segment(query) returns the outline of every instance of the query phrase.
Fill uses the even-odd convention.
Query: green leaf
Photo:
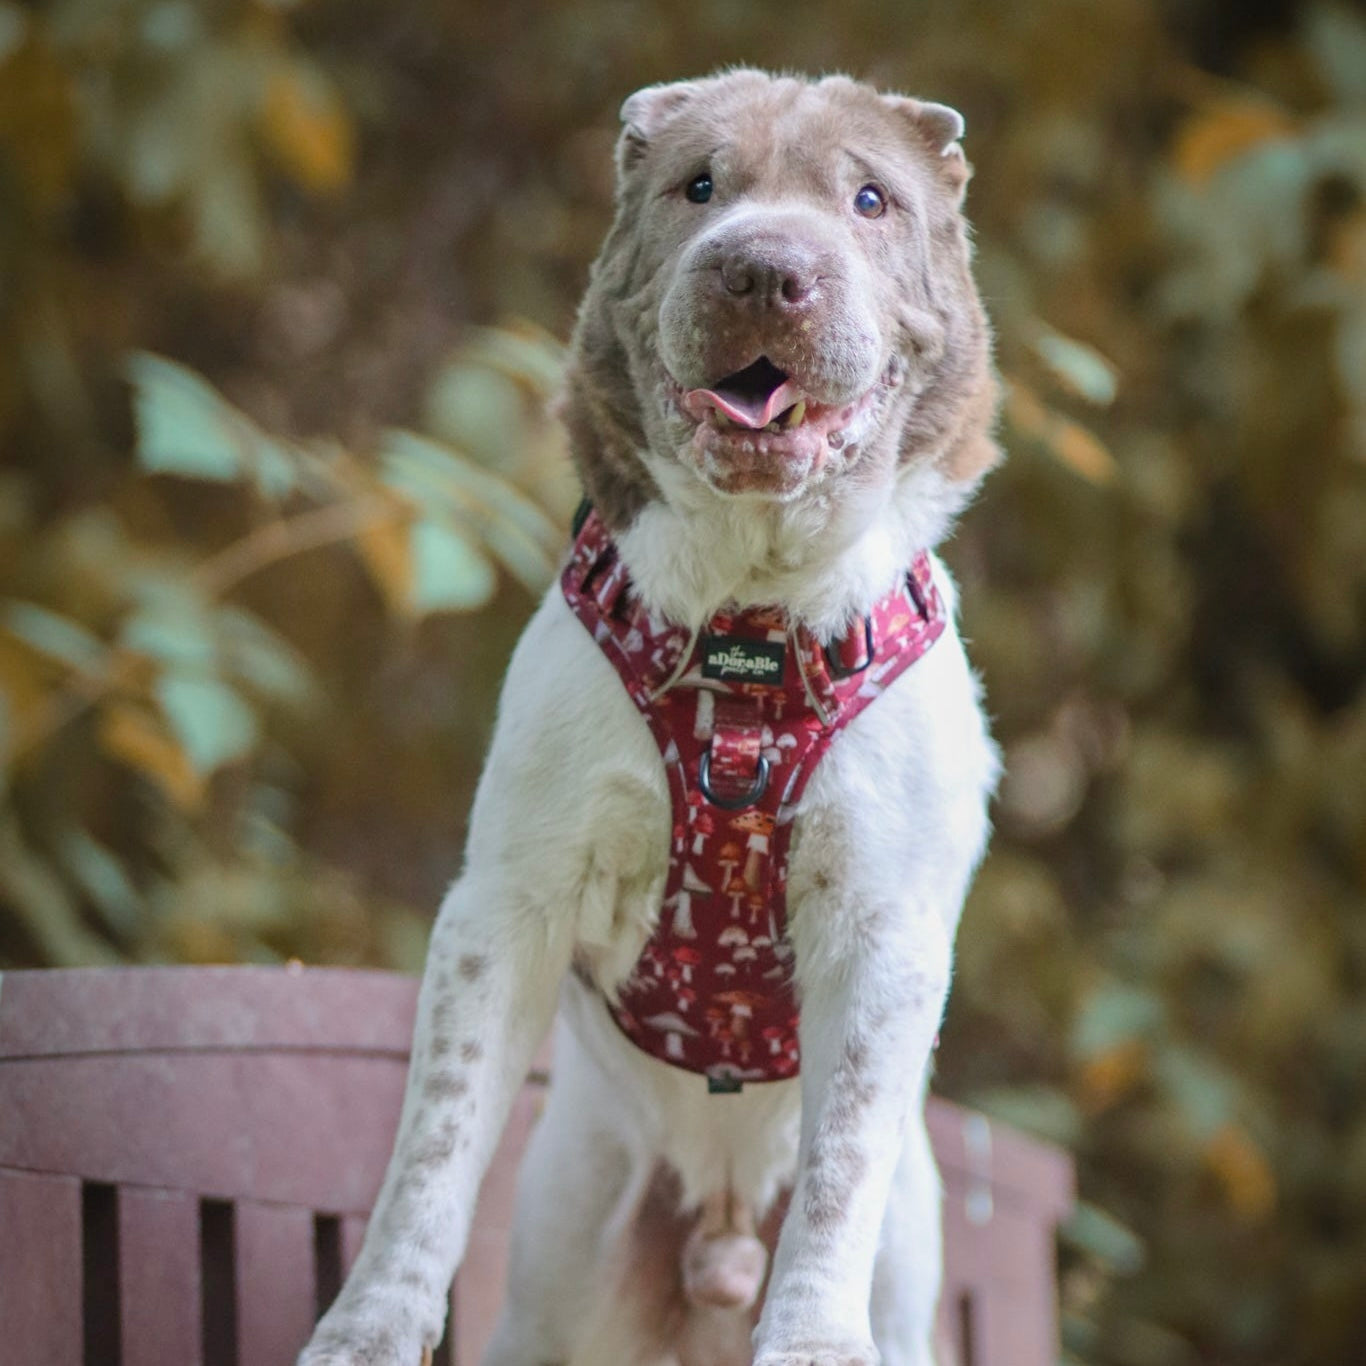
[[[63,865],[100,914],[110,929],[125,939],[135,939],[141,928],[142,899],[130,880],[122,864],[112,851],[79,828],[69,827],[57,837],[56,850]]]
[[[1082,1059],[1095,1057],[1131,1040],[1149,1038],[1162,1022],[1164,1010],[1161,1000],[1151,992],[1117,983],[1109,983],[1092,992],[1079,1011],[1072,1028],[1071,1047],[1073,1054]]]
[[[212,668],[217,652],[205,603],[185,579],[158,572],[143,572],[134,576],[131,587],[138,606],[125,621],[119,638],[122,645],[167,665],[199,669]]]
[[[1140,1238],[1111,1214],[1090,1202],[1078,1201],[1071,1215],[1059,1229],[1059,1234],[1064,1241],[1108,1265],[1121,1275],[1133,1275],[1142,1268],[1146,1259],[1146,1246]]]
[[[0,821],[0,890],[6,898],[7,908],[15,914],[36,946],[42,962],[50,966],[67,967],[117,962],[118,957],[109,945],[88,930],[65,887],[49,865],[25,844],[13,820]]]
[[[513,327],[478,328],[471,332],[464,353],[465,359],[500,371],[545,399],[558,391],[563,381],[568,350],[558,338],[532,325],[518,325]]]
[[[1114,365],[1089,345],[1045,328],[1033,340],[1033,348],[1067,391],[1098,406],[1107,406],[1115,400],[1118,387],[1118,373]]]
[[[299,480],[299,454],[294,448],[263,436],[258,432],[258,438],[254,451],[254,475],[257,488],[265,498],[276,501],[293,491]]]
[[[1081,1116],[1072,1100],[1058,1089],[1043,1085],[1002,1087],[972,1094],[971,1104],[995,1119],[1026,1130],[1050,1141],[1067,1146],[1075,1146],[1081,1134]]]
[[[145,471],[226,482],[250,478],[264,498],[276,501],[294,490],[301,477],[304,451],[267,435],[245,415],[225,400],[208,381],[188,368],[150,353],[135,353],[128,362],[127,372],[134,389],[134,409],[138,435],[135,454]]]
[[[79,623],[33,603],[11,600],[0,611],[0,623],[12,634],[43,654],[84,671],[96,669],[104,654],[104,646],[100,639]]]
[[[505,567],[533,593],[541,593],[554,574],[563,535],[542,509],[508,481],[462,457],[443,444],[407,431],[393,430],[386,433],[382,455],[385,482],[429,513],[438,508],[457,518],[483,541]]]
[[[215,613],[215,623],[218,629],[221,651],[226,667],[236,676],[264,695],[297,705],[305,705],[315,694],[315,684],[307,662],[292,646],[251,613],[235,607],[223,607]]]
[[[486,604],[496,588],[496,577],[489,561],[447,523],[425,517],[414,525],[410,540],[413,566],[412,603],[420,612],[474,610]]]
[[[434,383],[428,397],[427,422],[440,436],[475,455],[487,465],[502,464],[508,447],[519,442],[525,420],[524,400],[512,380],[500,372],[458,360],[444,369]]]
[[[234,421],[233,411],[207,382],[187,368],[151,354],[138,353],[129,360],[127,372],[134,389],[134,408],[138,437],[135,451],[142,467],[152,473],[169,473],[194,478],[222,481],[236,481],[243,472],[241,435]]]
[[[240,758],[250,751],[259,733],[255,713],[233,689],[215,678],[185,673],[170,673],[157,680],[155,691],[162,710],[194,769],[207,775],[223,764]]]
[[[1232,1121],[1238,1109],[1238,1088],[1233,1079],[1215,1060],[1188,1047],[1174,1046],[1162,1052],[1157,1059],[1157,1077],[1161,1089],[1181,1113],[1193,1134],[1201,1140],[1208,1140],[1225,1125]]]

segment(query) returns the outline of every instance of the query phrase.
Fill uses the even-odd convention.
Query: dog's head
[[[838,501],[841,488],[890,488],[903,470],[930,462],[965,493],[997,456],[989,434],[995,403],[987,327],[970,274],[970,246],[960,207],[970,172],[959,144],[964,122],[945,106],[883,94],[841,76],[814,82],[742,70],[700,81],[649,87],[623,105],[615,221],[596,265],[576,330],[565,413],[580,474],[608,525],[622,531],[646,503],[698,482],[719,497],[789,502],[814,498]]]

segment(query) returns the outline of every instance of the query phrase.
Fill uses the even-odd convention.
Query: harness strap
[[[634,592],[624,565],[601,520],[590,512],[583,522],[561,581],[565,599],[613,666],[655,739],[668,781],[672,811],[669,868],[659,920],[631,974],[608,1001],[614,1020],[633,1042],[659,1060],[706,1075],[711,1090],[738,1090],[743,1083],[791,1078],[799,1066],[798,1005],[792,979],[793,952],[786,936],[787,862],[793,822],[808,780],[839,731],[929,649],[945,628],[946,616],[927,556],[918,556],[902,582],[838,640],[822,643],[775,608],[726,609],[697,633],[650,613]]]

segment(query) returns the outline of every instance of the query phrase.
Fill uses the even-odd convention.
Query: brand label
[[[704,637],[702,651],[702,672],[705,679],[779,685],[783,676],[785,657],[785,643],[718,636]]]

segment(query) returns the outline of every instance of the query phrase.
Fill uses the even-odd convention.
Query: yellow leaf
[[[1060,461],[1082,477],[1095,484],[1109,484],[1118,476],[1118,466],[1112,454],[1090,430],[1046,406],[1024,383],[1011,379],[1005,401],[1006,416],[1015,430],[1021,435],[1042,445]]]
[[[1189,183],[1198,187],[1208,182],[1219,169],[1242,154],[1268,141],[1289,136],[1294,132],[1294,124],[1287,114],[1268,100],[1239,95],[1220,99],[1203,107],[1184,122],[1177,135],[1172,157],[1177,173]]]
[[[150,778],[160,786],[170,800],[186,811],[195,812],[202,806],[205,792],[204,781],[181,748],[149,713],[127,703],[115,703],[103,710],[99,733],[100,744],[107,754]]]
[[[351,181],[354,158],[354,138],[351,122],[329,83],[315,70],[297,63],[276,71],[267,82],[262,110],[263,133],[267,144],[283,168],[304,186],[317,192],[333,192],[343,188]]]
[[[1113,456],[1094,434],[1080,424],[1067,419],[1057,418],[1057,426],[1050,444],[1060,460],[1089,481],[1099,484],[1112,483],[1118,472]]]
[[[6,698],[12,725],[22,730],[31,718],[45,703],[54,691],[50,669],[34,651],[16,638],[0,631],[0,691]]]
[[[1082,1066],[1080,1080],[1082,1105],[1092,1114],[1103,1112],[1125,1098],[1148,1073],[1148,1048],[1142,1040],[1129,1039],[1090,1058]]]
[[[395,518],[369,524],[362,529],[357,538],[357,547],[362,559],[392,612],[402,616],[413,616],[414,568],[409,526],[406,521]]]
[[[1260,1148],[1245,1131],[1232,1124],[1226,1124],[1216,1131],[1205,1150],[1205,1161],[1219,1182],[1232,1209],[1245,1220],[1250,1222],[1263,1220],[1274,1211],[1277,1195],[1276,1180],[1269,1162]]]

